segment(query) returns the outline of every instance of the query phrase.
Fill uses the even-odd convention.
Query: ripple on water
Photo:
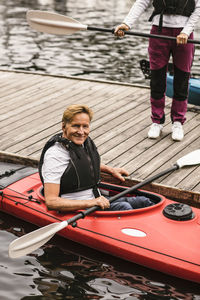
[[[1,294],[0,299],[5,300],[16,300],[20,299],[26,295],[41,295],[41,294],[34,282],[34,278],[38,277],[38,269],[41,269],[41,265],[37,263],[36,257],[23,257],[15,260],[8,257],[8,247],[10,243],[16,237],[11,233],[6,232],[1,230],[0,239],[0,251],[1,255],[0,262],[0,278]]]

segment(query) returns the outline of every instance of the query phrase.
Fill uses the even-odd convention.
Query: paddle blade
[[[13,241],[9,246],[9,257],[14,258],[20,257],[30,253],[35,250],[39,248],[43,245],[54,236],[55,232],[56,233],[68,225],[67,221],[64,221],[60,223],[53,223],[29,233]]]
[[[31,10],[29,11],[28,11],[26,16],[28,24],[34,29],[41,32],[46,33],[58,35],[67,35],[75,33],[76,31],[83,30],[87,30],[87,25],[84,25],[72,18],[52,12],[47,11]]]
[[[195,165],[200,164],[200,149],[198,149],[196,150],[191,152],[184,156],[179,159],[178,160],[176,163],[179,167],[180,168],[184,167],[185,166]]]

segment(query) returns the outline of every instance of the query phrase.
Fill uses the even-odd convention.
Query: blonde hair
[[[74,104],[67,107],[63,114],[62,121],[64,124],[69,123],[70,123],[75,115],[79,113],[86,113],[89,117],[90,121],[92,120],[93,116],[93,112],[89,107],[85,105]]]

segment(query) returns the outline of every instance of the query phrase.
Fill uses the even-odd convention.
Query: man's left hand
[[[110,172],[112,175],[112,176],[117,178],[121,181],[125,181],[125,178],[122,176],[129,176],[129,174],[125,169],[121,168],[112,168],[112,171]]]

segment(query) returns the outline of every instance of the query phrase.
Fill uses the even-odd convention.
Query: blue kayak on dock
[[[190,80],[189,81],[189,92],[188,103],[195,105],[199,105],[200,107],[200,78],[195,78],[191,76]],[[140,61],[140,67],[146,79],[150,79],[151,77],[151,73],[149,61],[148,61],[144,59]],[[170,97],[168,98],[173,98],[173,75],[172,75],[169,73],[167,73],[167,81],[166,96]],[[171,65],[169,63],[169,68],[168,70],[172,69]]]
[[[188,103],[195,105],[200,105],[200,79],[198,78],[190,78],[189,83],[189,92]],[[166,95],[171,98],[173,97],[173,76],[168,74],[167,75],[167,84]]]

